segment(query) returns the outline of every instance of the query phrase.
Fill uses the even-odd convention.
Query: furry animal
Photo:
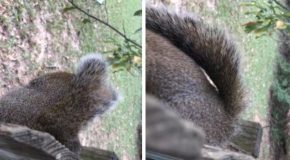
[[[76,68],[74,73],[62,72],[49,73],[31,80],[26,86],[14,90],[1,97],[0,102],[0,121],[3,122],[24,125],[37,130],[47,132],[51,134],[59,141],[72,151],[79,154],[80,150],[80,143],[78,138],[78,134],[82,126],[86,125],[88,121],[97,115],[100,115],[112,107],[117,100],[117,94],[114,88],[110,85],[107,74],[107,66],[106,61],[102,58],[100,54],[92,54],[81,58],[81,59]]]
[[[150,95],[146,95],[146,114],[148,115],[146,119],[146,145],[147,151],[149,150],[169,155],[175,157],[186,159],[197,160],[200,156],[201,149],[203,145],[204,139],[204,135],[203,131],[192,123],[181,118],[174,112],[168,109],[168,106],[160,101],[156,98]]]
[[[151,7],[146,7],[146,92],[165,102],[176,112],[183,118],[191,121],[205,131],[207,144],[222,146],[231,136],[234,132],[233,124],[237,119],[239,114],[246,105],[244,98],[244,88],[241,81],[240,70],[240,55],[235,44],[224,32],[216,28],[210,27],[197,17],[190,14],[179,15],[169,11],[165,8]]]

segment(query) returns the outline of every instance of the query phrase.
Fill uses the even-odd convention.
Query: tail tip
[[[97,72],[100,73],[104,73],[106,70],[107,64],[105,58],[101,55],[103,54],[97,53],[90,53],[92,54],[88,54],[82,57],[81,58],[77,64],[75,70],[76,75],[81,75],[79,74],[85,73],[92,74]]]

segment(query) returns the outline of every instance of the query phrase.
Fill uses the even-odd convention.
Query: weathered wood
[[[235,152],[228,150],[223,149],[216,147],[205,145],[202,150],[202,156],[201,160],[256,160],[253,157],[242,153]]]
[[[253,157],[242,153],[235,152],[217,147],[209,146],[210,145],[205,145],[202,150],[202,154],[201,158],[193,159],[191,160],[255,160]],[[182,160],[182,159],[175,157],[169,156],[164,154],[158,153],[151,151],[146,151],[146,160]]]
[[[249,155],[251,155],[257,158],[259,156],[260,146],[262,138],[262,128],[260,124],[255,122],[250,121],[240,120],[237,124],[237,129],[238,129],[235,135],[231,138],[230,143],[230,147],[232,147],[234,149]]]
[[[146,153],[146,160],[182,160],[182,159],[175,157],[167,155],[160,153],[155,152],[153,151],[147,150]]]
[[[57,141],[56,142],[55,138],[47,133],[37,131],[29,129],[29,128],[17,125],[0,123],[0,160],[21,160],[25,159],[34,160],[78,160],[77,156]]]
[[[54,137],[47,133],[42,132],[33,130],[26,127],[17,125],[11,124],[0,123],[0,160],[45,160],[79,160],[77,156],[54,138]],[[89,147],[82,147],[80,159],[81,160],[118,160],[117,156],[113,152]]]
[[[260,124],[254,122],[242,120],[241,120],[236,124],[238,129],[235,135],[231,138],[230,142],[230,146],[231,150],[205,145],[202,150],[202,156],[201,160],[254,160],[254,157],[258,157],[259,153],[260,145],[262,138],[262,128]],[[153,151],[147,151],[146,154],[146,159],[151,160],[180,160],[180,158],[176,157],[169,156],[161,153],[157,153]],[[231,151],[234,150],[238,152]]]
[[[90,147],[82,147],[81,156],[81,160],[118,160],[118,158],[114,152],[104,150]]]

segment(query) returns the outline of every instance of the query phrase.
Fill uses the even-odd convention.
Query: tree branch
[[[286,10],[287,10],[289,9],[282,4],[276,0],[274,0],[275,3],[281,7]]]
[[[106,22],[90,14],[78,6],[72,1],[74,0],[69,0],[69,1],[72,5],[74,7],[81,12],[91,18],[99,22],[108,27],[124,38],[126,41],[130,42],[136,46],[140,48],[142,48],[140,44],[136,43],[135,41],[130,39],[124,34],[114,27]]]

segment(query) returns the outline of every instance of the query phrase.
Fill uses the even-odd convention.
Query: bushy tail
[[[206,72],[216,86],[220,96],[223,100],[225,104],[225,108],[231,116],[235,116],[241,112],[242,108],[244,108],[244,93],[239,70],[240,56],[235,45],[232,40],[227,37],[225,33],[215,28],[211,28],[198,19],[188,15],[179,15],[170,12],[164,8],[158,8],[146,7],[146,28],[166,38],[185,53],[196,61]]]
[[[77,84],[81,86],[98,85],[103,82],[104,82],[107,77],[107,64],[105,60],[102,56],[101,54],[88,54],[90,55],[83,56],[78,63],[75,70],[75,74],[77,79]]]

